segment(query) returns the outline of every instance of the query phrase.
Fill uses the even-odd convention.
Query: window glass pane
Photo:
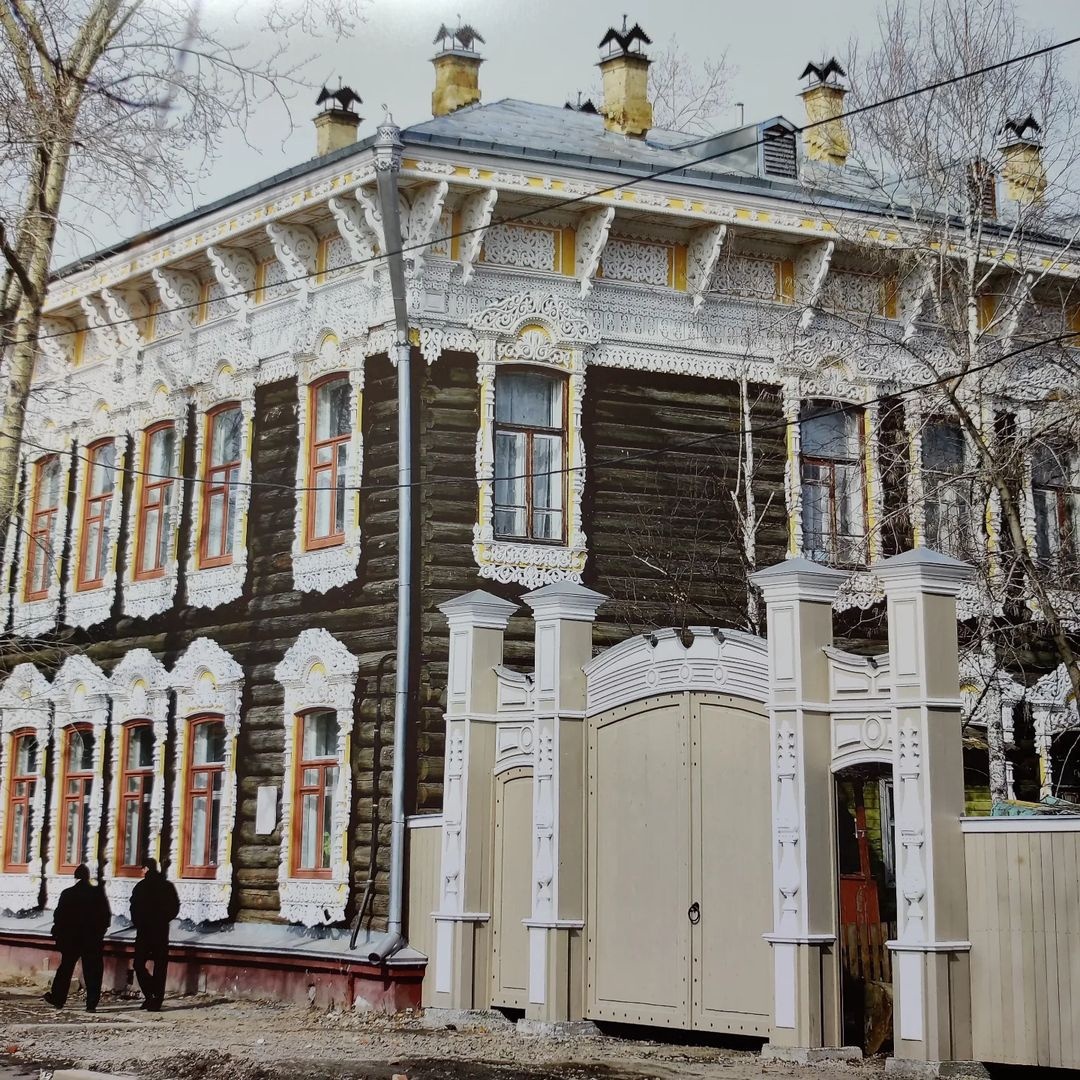
[[[225,726],[223,721],[209,721],[196,724],[194,738],[194,763],[198,765],[223,763],[225,758]]]
[[[12,827],[11,862],[18,864],[23,864],[29,862],[28,810],[27,803],[19,802],[13,807]]]
[[[538,509],[562,509],[564,484],[564,474],[562,470],[562,440],[560,436],[538,434],[533,437],[533,459],[532,466],[534,507]]]
[[[37,770],[37,739],[31,735],[23,735],[18,738],[15,754],[16,774],[25,776],[35,774]]]
[[[239,406],[233,406],[214,414],[211,419],[212,428],[210,462],[211,466],[217,466],[239,460],[241,448],[242,416]]]
[[[497,421],[521,426],[559,428],[563,427],[563,379],[532,372],[509,372],[496,374],[495,409]]]
[[[1036,554],[1041,559],[1050,559],[1058,555],[1061,549],[1061,540],[1057,493],[1052,490],[1035,488],[1033,492],[1035,508],[1036,528]]]
[[[125,801],[124,824],[124,843],[122,857],[122,865],[130,867],[137,864],[139,852],[139,842],[141,801],[137,799],[129,799]]]
[[[156,538],[154,546],[156,552],[157,566],[164,567],[169,561],[169,538],[167,525],[169,520],[172,496],[172,484],[161,489],[160,510],[158,514],[156,527],[153,534]]]
[[[211,811],[208,864],[214,866],[218,865],[219,857],[219,846],[221,799],[221,773],[216,773],[214,789],[211,795]]]
[[[963,434],[958,424],[941,422],[927,424],[922,436],[923,468],[929,471],[953,474],[961,472],[964,464],[964,441]]]
[[[155,569],[161,564],[159,560],[161,543],[161,514],[159,508],[155,507],[148,510],[144,517],[144,534],[139,571],[146,572]]]
[[[495,532],[504,535],[525,535],[525,457],[526,437],[524,433],[499,432],[495,440],[495,470],[494,491],[495,513]]]
[[[86,581],[93,580],[96,576],[96,568],[99,561],[99,549],[101,542],[101,534],[100,521],[92,520],[86,523],[86,534],[84,538],[83,557],[80,572],[80,581]]]
[[[227,516],[225,526],[225,534],[223,540],[224,554],[231,554],[234,547],[234,541],[237,500],[238,493],[235,484],[230,484],[227,490],[226,497]]]
[[[37,510],[43,510],[57,507],[59,503],[60,491],[60,480],[61,472],[59,459],[55,457],[50,457],[42,464],[39,476],[39,483],[37,501]]]
[[[153,730],[148,724],[128,728],[127,756],[126,767],[130,769],[140,769],[153,767]]]
[[[67,768],[69,772],[80,772],[91,771],[93,766],[94,735],[92,731],[85,731],[77,729],[68,729],[68,751]]]
[[[846,459],[859,457],[859,410],[850,409],[841,412],[836,411],[840,406],[833,404],[809,406],[803,409],[800,423],[801,449],[803,455],[813,457],[829,459]]]
[[[315,434],[316,442],[351,434],[350,384],[348,378],[344,377],[321,384],[316,390],[316,427]]]
[[[206,845],[207,799],[205,795],[196,795],[191,800],[191,812],[190,839],[188,857],[188,864],[192,866],[206,866],[207,849]]]
[[[1036,485],[1044,487],[1066,487],[1070,485],[1069,476],[1069,454],[1061,448],[1038,442],[1032,449],[1032,470],[1033,480]]]
[[[335,515],[335,532],[340,533],[344,531],[345,519],[346,486],[348,455],[348,443],[339,443],[337,449],[336,476]]]
[[[80,804],[72,799],[65,804],[66,815],[64,839],[64,851],[63,862],[67,865],[77,865],[81,860],[80,839],[81,835],[80,822]]]
[[[105,499],[101,501],[102,518],[99,542],[95,550],[97,556],[93,574],[94,580],[100,580],[104,578],[107,567],[111,537],[108,516],[110,512],[111,499]]]
[[[315,481],[315,490],[312,494],[314,501],[314,534],[316,538],[323,538],[332,534],[331,521],[331,515],[333,494],[329,488],[331,477],[330,470],[323,470],[316,474]]]
[[[319,832],[318,823],[318,794],[305,794],[301,800],[301,835],[300,868],[304,870],[316,869],[316,846]]]
[[[208,508],[206,555],[210,558],[215,558],[224,554],[223,545],[222,527],[225,508],[224,495],[221,492],[210,494]]]
[[[148,443],[147,459],[144,470],[151,475],[145,478],[151,483],[161,479],[165,476],[171,474],[174,460],[174,445],[175,433],[172,427],[158,429],[149,436]]]
[[[96,448],[92,451],[91,458],[94,463],[90,468],[90,485],[89,490],[91,496],[98,496],[114,491],[115,485],[116,469],[116,453],[115,444],[111,441]]]
[[[305,761],[321,758],[336,758],[339,731],[336,712],[325,710],[306,714],[303,718],[303,743],[302,754]]]
[[[805,557],[817,561],[825,561],[829,559],[828,542],[830,515],[827,487],[818,480],[821,470],[814,466],[804,466],[802,497],[803,544]]]

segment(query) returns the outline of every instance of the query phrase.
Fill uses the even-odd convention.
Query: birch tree
[[[42,312],[54,250],[61,229],[81,229],[90,208],[118,213],[131,207],[163,213],[178,193],[190,190],[218,153],[227,131],[241,138],[253,110],[270,97],[283,104],[297,87],[298,61],[286,59],[285,48],[301,35],[319,32],[341,35],[355,27],[363,0],[299,0],[295,5],[275,4],[258,16],[258,26],[245,38],[238,12],[234,41],[210,22],[198,0],[1,0],[0,11],[0,348],[4,354],[0,422],[0,518],[10,514],[15,496],[19,445],[42,325]]]

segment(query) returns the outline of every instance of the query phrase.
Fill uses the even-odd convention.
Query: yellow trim
[[[560,270],[563,275],[573,277],[576,273],[576,230],[570,227],[561,229],[561,257]]]
[[[84,361],[87,336],[87,331],[84,327],[75,332],[72,350],[72,364],[76,367],[80,366]]]
[[[265,301],[266,273],[270,260],[257,264],[256,270],[255,281],[254,303],[257,305],[261,304]]]
[[[743,208],[738,208],[735,213],[737,218],[741,220],[751,220],[752,216],[750,210]]]
[[[894,319],[898,317],[898,299],[899,289],[897,280],[894,275],[889,275],[882,282],[882,309],[884,316],[889,319]]]
[[[461,215],[460,211],[454,211],[452,215],[452,222],[450,252],[450,257],[452,261],[456,261],[460,259],[460,247]]]
[[[673,287],[680,291],[687,291],[687,267],[688,257],[687,246],[682,244],[676,244],[672,251],[672,260],[673,264],[672,273]]]
[[[980,330],[985,330],[995,318],[1000,299],[998,295],[991,293],[984,293],[977,296],[978,318],[978,326]]]
[[[315,285],[323,284],[325,280],[328,254],[329,237],[324,237],[318,241],[316,256],[316,266]]]
[[[200,294],[199,305],[196,311],[196,324],[202,324],[209,318],[209,299],[211,286],[209,282],[202,282],[200,289]]]
[[[790,259],[777,260],[775,265],[776,275],[777,298],[782,302],[791,304],[795,303],[795,280],[794,261]]]

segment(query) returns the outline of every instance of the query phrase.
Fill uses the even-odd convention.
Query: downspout
[[[382,964],[407,944],[403,932],[403,891],[404,887],[406,759],[412,634],[414,622],[414,598],[412,574],[413,538],[412,450],[413,438],[411,356],[399,208],[398,183],[403,147],[399,130],[389,113],[378,128],[374,148],[378,196],[382,217],[384,249],[393,299],[395,327],[393,350],[397,371],[398,411],[398,593],[391,818],[390,870],[387,938],[367,956],[371,963]]]

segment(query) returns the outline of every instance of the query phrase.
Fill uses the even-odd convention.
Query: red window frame
[[[318,391],[327,385],[340,380],[351,386],[347,373],[337,372],[323,377],[312,383],[309,390],[308,488],[306,501],[305,548],[311,550],[341,545],[345,539],[344,520],[341,529],[318,538],[315,533],[316,505],[316,489],[319,478],[326,473],[329,477],[328,491],[335,492],[338,484],[337,450],[340,445],[349,443],[352,437],[352,431],[344,435],[318,440]],[[329,462],[318,463],[319,450],[329,449]]]
[[[46,507],[39,506],[42,493],[42,482],[46,468],[59,461],[58,455],[52,454],[43,457],[35,463],[32,509],[28,539],[24,591],[24,598],[28,602],[47,598],[50,583],[49,578],[52,571],[52,542],[56,517],[59,510],[60,495],[58,486],[56,503]],[[34,549],[42,549],[46,553],[41,563],[41,579],[38,583],[34,581]]]
[[[127,838],[127,810],[130,803],[141,804],[152,795],[154,775],[154,765],[130,767],[128,761],[132,735],[137,730],[153,730],[150,720],[136,719],[125,723],[122,728],[119,786],[119,802],[117,824],[116,866],[115,871],[118,877],[140,877],[142,873],[142,857],[137,854],[135,863],[127,864],[123,862]],[[129,790],[129,782],[132,778],[138,781],[135,790]],[[140,850],[142,843],[136,843],[136,852]]]
[[[15,773],[20,742],[25,739],[38,740],[35,729],[19,729],[12,733],[9,740],[9,760],[11,764],[11,775],[7,777],[7,800],[3,856],[4,872],[21,873],[29,870],[33,824],[31,818],[36,785],[39,781],[40,760],[35,757],[35,771],[31,773]],[[26,831],[25,849],[28,857],[26,861],[13,860],[14,840],[14,810],[20,805],[24,807],[24,827]],[[16,795],[16,788],[19,783],[25,784],[24,794]],[[37,752],[42,752],[39,745]]]
[[[104,574],[88,578],[83,576],[87,561],[90,525],[98,524],[96,547],[91,565],[96,568],[102,564],[102,547],[107,539],[106,533],[115,491],[115,468],[108,470],[113,472],[113,485],[107,491],[93,496],[94,469],[98,467],[97,458],[101,451],[113,445],[113,439],[107,438],[96,442],[87,447],[86,459],[85,488],[83,495],[83,509],[79,540],[76,573],[76,591],[87,591],[102,587]]]
[[[62,781],[60,791],[60,812],[58,824],[57,851],[57,870],[61,873],[72,873],[78,865],[85,862],[88,852],[80,850],[78,861],[71,862],[65,861],[65,841],[68,831],[68,825],[71,813],[77,814],[79,843],[80,849],[86,837],[85,802],[89,800],[92,790],[94,778],[93,768],[70,770],[69,765],[72,739],[77,735],[93,734],[91,726],[84,724],[73,724],[64,728]],[[73,780],[79,785],[73,794],[67,789]]]
[[[219,714],[208,714],[191,719],[188,724],[187,741],[187,765],[184,780],[184,796],[181,865],[181,876],[185,878],[212,879],[217,875],[218,863],[198,865],[193,865],[190,860],[194,800],[198,797],[204,797],[208,800],[205,827],[206,852],[210,852],[212,845],[213,815],[211,811],[215,773],[222,776],[222,794],[224,789],[224,762],[195,765],[194,756],[197,728],[207,724],[224,724],[224,717]],[[198,788],[195,782],[202,777],[206,778],[206,785]],[[218,858],[221,854],[219,835],[218,840]]]
[[[326,787],[326,773],[330,768],[340,772],[341,763],[336,755],[305,759],[303,755],[304,722],[307,717],[326,712],[332,713],[339,724],[335,711],[322,708],[315,708],[296,715],[294,731],[296,764],[294,784],[290,867],[291,877],[306,879],[325,879],[332,876],[332,864],[322,867],[304,869],[300,867],[303,826],[302,802],[304,795],[315,795],[317,802],[316,820],[321,824],[325,817]],[[317,771],[317,781],[313,784],[305,784],[303,780],[305,771]],[[322,844],[319,848],[321,858]]]
[[[235,484],[240,470],[241,457],[212,466],[213,441],[216,423],[223,414],[240,409],[239,402],[230,402],[217,406],[206,414],[206,437],[203,467],[203,494],[200,521],[199,567],[206,568],[229,565],[233,562],[233,551],[225,551],[228,544],[229,515],[227,511],[230,491]],[[215,495],[223,499],[223,508],[221,528],[221,556],[208,556],[210,505]],[[241,435],[241,456],[243,452],[243,439]]]
[[[133,576],[135,580],[148,580],[161,577],[165,572],[165,562],[159,562],[160,534],[154,546],[155,556],[155,565],[147,570],[142,569],[144,552],[147,541],[147,520],[153,510],[158,510],[159,530],[168,529],[166,506],[175,482],[172,477],[164,478],[147,474],[145,470],[150,459],[150,450],[154,437],[164,431],[175,431],[175,424],[171,421],[164,421],[145,430],[143,434],[143,453],[142,457],[144,473],[141,479],[141,488],[137,520],[137,538],[135,563]]]

